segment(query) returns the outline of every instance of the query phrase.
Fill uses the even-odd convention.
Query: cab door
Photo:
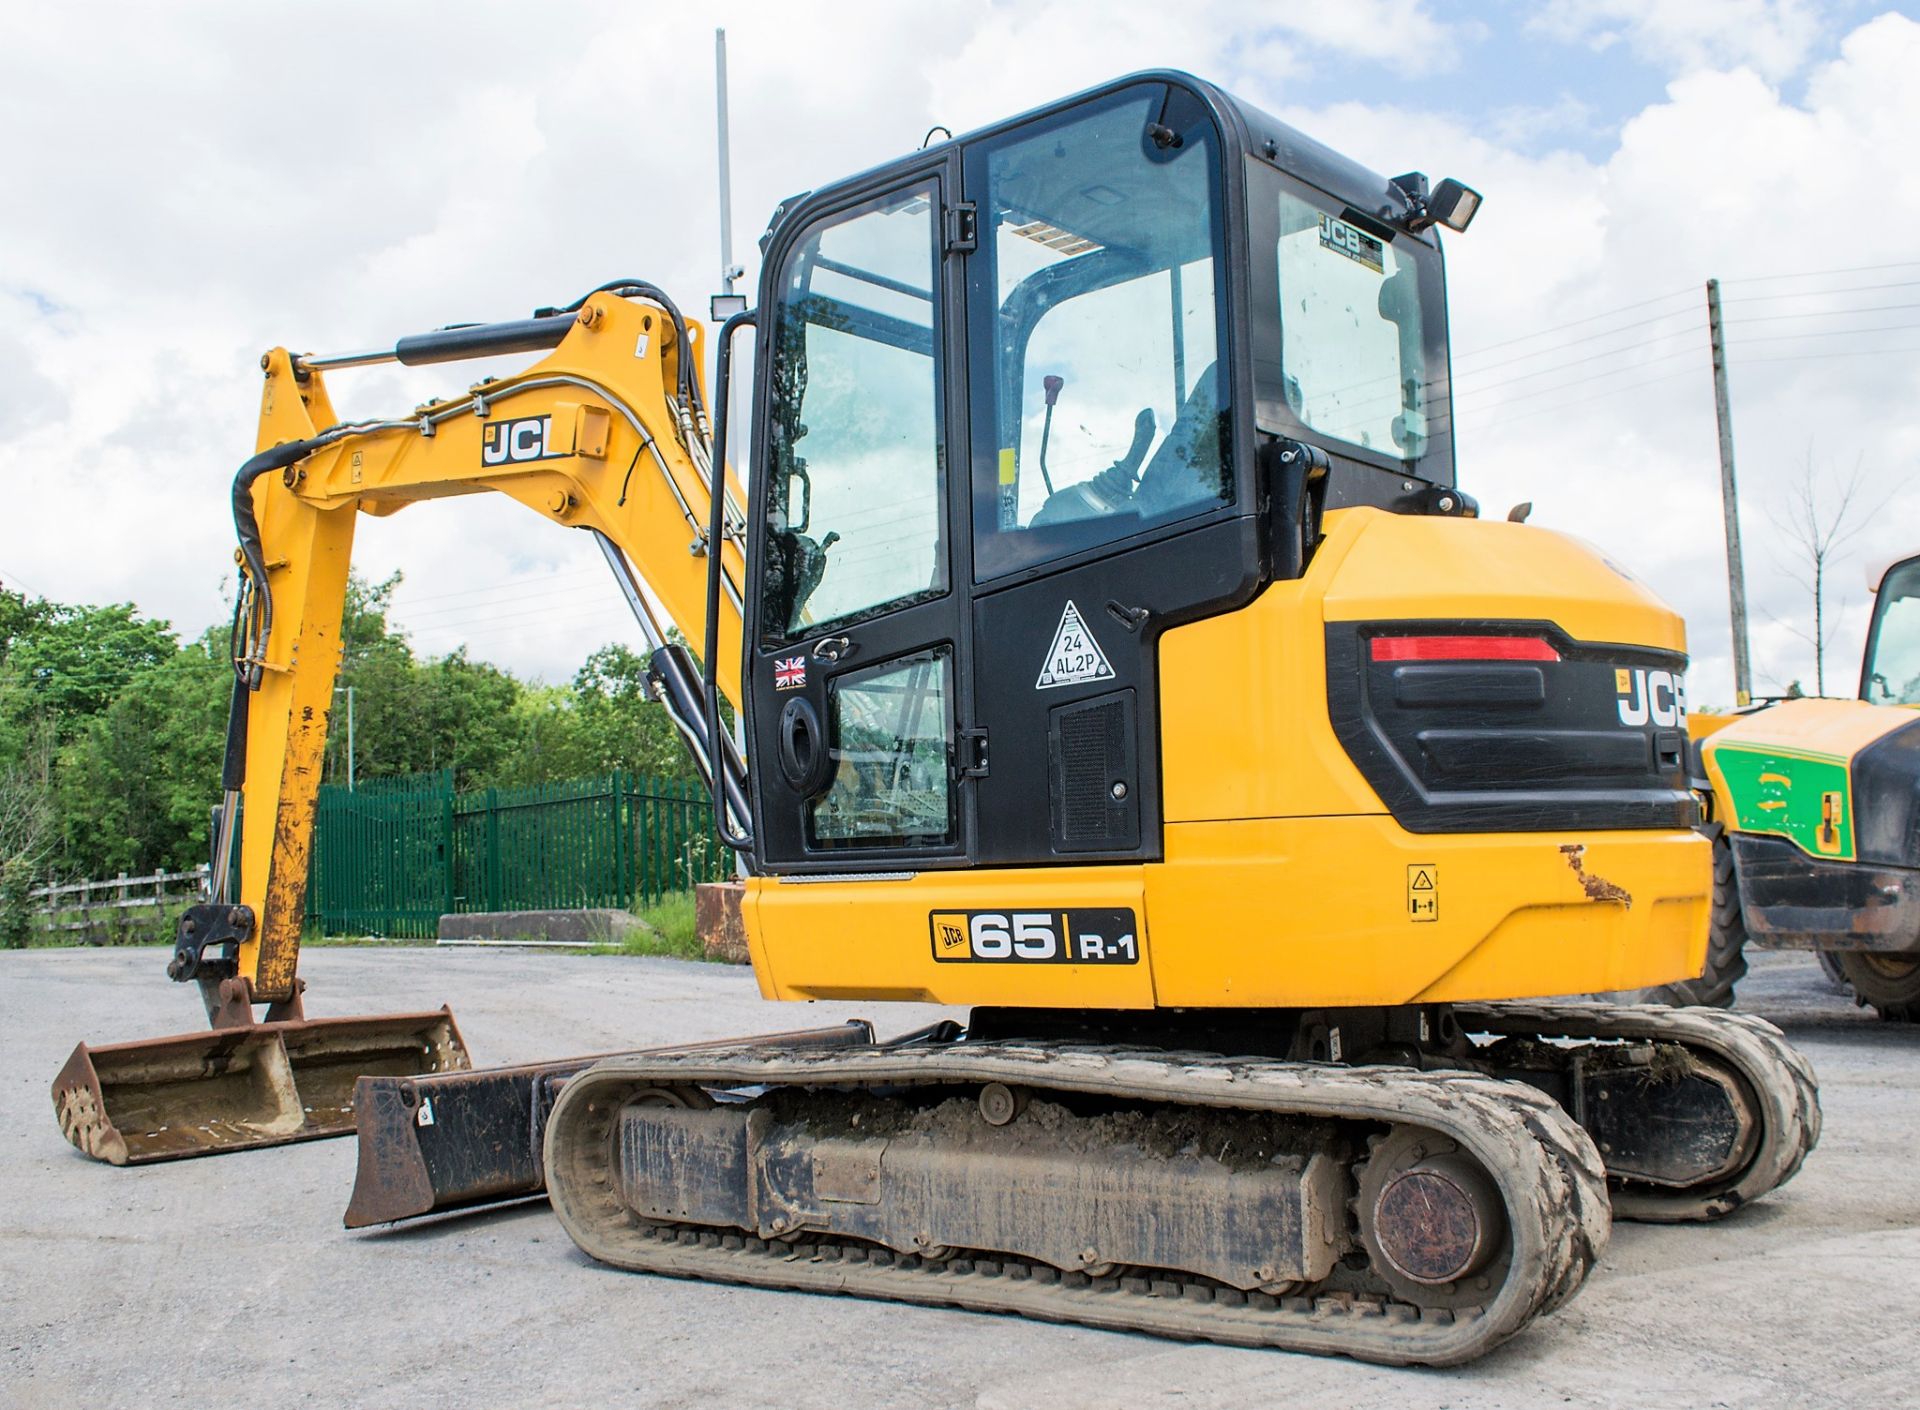
[[[953,175],[946,158],[933,158],[786,216],[770,249],[763,287],[750,532],[756,537],[745,660],[755,812],[756,863],[768,872],[896,870],[964,861],[971,808],[966,792],[975,760],[962,743],[971,700],[963,573],[965,522],[950,468],[966,466],[965,419],[952,391],[962,359],[947,234]]]

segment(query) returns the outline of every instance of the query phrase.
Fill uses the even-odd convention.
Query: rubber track
[[[552,1205],[571,1238],[597,1260],[630,1269],[771,1287],[850,1294],[1017,1314],[1108,1329],[1352,1357],[1390,1364],[1458,1364],[1479,1356],[1573,1295],[1604,1248],[1611,1229],[1603,1166],[1590,1140],[1556,1103],[1524,1084],[1462,1074],[1024,1043],[959,1045],[925,1049],[710,1053],[609,1059],[570,1081],[557,1102],[547,1128],[545,1158]],[[849,1239],[808,1235],[793,1243],[766,1241],[741,1231],[649,1224],[631,1215],[618,1192],[612,1122],[630,1093],[639,1088],[676,1085],[853,1087],[989,1082],[1130,1100],[1287,1113],[1337,1121],[1380,1122],[1428,1127],[1457,1141],[1494,1174],[1507,1208],[1513,1251],[1508,1277],[1484,1307],[1455,1312],[1367,1296],[1274,1297],[1228,1290],[1206,1279],[1157,1273],[1093,1278],[1027,1259],[964,1255],[937,1264]]]
[[[1616,1005],[1503,1003],[1456,1007],[1455,1016],[1466,1031],[1591,1040],[1624,1039],[1676,1043],[1704,1052],[1733,1068],[1750,1087],[1761,1122],[1759,1145],[1747,1166],[1735,1176],[1704,1188],[1667,1192],[1649,1186],[1616,1184],[1611,1191],[1614,1217],[1658,1224],[1720,1219],[1790,1180],[1819,1139],[1822,1118],[1814,1069],[1773,1024],[1753,1016],[1704,1007],[1673,1008],[1657,1005]]]

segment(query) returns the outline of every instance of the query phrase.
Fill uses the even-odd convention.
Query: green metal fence
[[[519,788],[455,793],[449,771],[398,779],[368,781],[354,790],[324,785],[320,794],[307,907],[309,920],[329,932],[431,937],[442,913],[631,905],[729,874],[730,856],[714,832],[707,795],[694,783],[620,773]]]

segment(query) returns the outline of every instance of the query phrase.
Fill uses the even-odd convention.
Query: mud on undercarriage
[[[613,1058],[568,1081],[548,1119],[544,1155],[553,1206],[572,1237],[594,1258],[637,1270],[993,1310],[1178,1336],[1346,1355],[1386,1362],[1460,1363],[1483,1353],[1574,1293],[1606,1242],[1612,1213],[1657,1220],[1714,1218],[1789,1178],[1819,1134],[1813,1075],[1765,1023],[1713,1012],[1499,1005],[1449,1011],[1399,1011],[1374,1037],[1413,1033],[1413,1053],[1370,1066],[1001,1037],[914,1048],[811,1053],[762,1050]],[[1287,1040],[1324,1041],[1330,1034],[1307,1022]],[[1616,1154],[1611,1169],[1575,1114]]]

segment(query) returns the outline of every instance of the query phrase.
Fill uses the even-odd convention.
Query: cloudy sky
[[[1689,618],[1695,701],[1728,700],[1732,687],[1703,281],[1724,281],[1757,686],[1812,679],[1811,614],[1780,517],[1812,464],[1828,492],[1859,470],[1869,517],[1835,560],[1828,690],[1851,691],[1867,604],[1865,565],[1920,550],[1920,262],[1920,183],[1909,178],[1920,114],[1920,8],[1842,0],[1361,0],[985,3],[548,4],[432,3],[45,5],[0,1],[0,583],[63,600],[130,600],[190,633],[221,616],[232,567],[226,485],[252,445],[260,351],[357,349],[450,321],[517,317],[619,274],[650,278],[698,309],[718,278],[711,30],[729,30],[738,253],[746,257],[777,200],[913,149],[933,122],[962,131],[1133,69],[1175,65],[1214,80],[1377,169],[1459,176],[1488,197],[1473,231],[1449,244],[1462,484],[1492,513],[1531,499],[1535,522],[1580,531],[1653,585]],[[595,645],[634,637],[590,542],[483,497],[361,522],[356,557],[370,576],[405,570],[396,617],[424,652],[459,646],[528,676],[564,680]],[[463,367],[336,374],[331,386],[343,415],[386,412],[465,384]]]

